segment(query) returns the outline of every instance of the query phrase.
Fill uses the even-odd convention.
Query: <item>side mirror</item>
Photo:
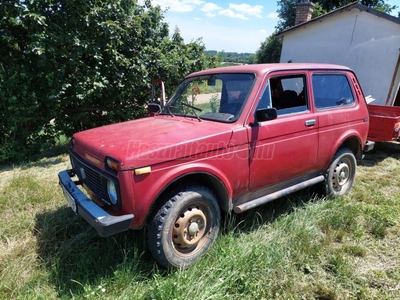
[[[277,118],[277,110],[274,108],[266,108],[262,109],[258,109],[256,112],[255,119],[256,117],[256,122],[262,122],[270,120],[273,120]]]
[[[215,76],[211,76],[213,77],[210,77],[207,81],[208,86],[215,86],[216,84],[216,80]]]
[[[147,111],[149,116],[155,116],[157,114],[161,111],[161,106],[159,104],[151,103],[149,105],[148,103]]]

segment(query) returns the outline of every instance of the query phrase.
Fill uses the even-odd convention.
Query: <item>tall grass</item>
[[[57,184],[57,173],[69,165],[66,155],[46,159],[20,167],[3,166],[0,171],[0,299],[9,299],[186,299],[400,299],[400,188],[397,175],[400,171],[400,143],[384,143],[377,145],[376,150],[359,163],[356,184],[349,195],[335,200],[315,198],[311,191],[303,191],[240,215],[232,215],[225,218],[221,234],[214,246],[200,262],[186,270],[165,270],[158,267],[146,249],[145,233],[132,231],[107,238],[101,238],[83,221],[68,208]]]

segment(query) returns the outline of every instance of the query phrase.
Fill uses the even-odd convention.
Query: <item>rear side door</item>
[[[309,85],[306,72],[291,72],[274,73],[266,78],[258,101],[256,109],[276,107],[278,115],[277,119],[258,123],[247,128],[250,142],[250,159],[249,163],[250,173],[249,177],[250,181],[249,186],[251,192],[262,188],[279,184],[289,180],[314,171],[318,154],[318,124],[311,107],[308,94]]]

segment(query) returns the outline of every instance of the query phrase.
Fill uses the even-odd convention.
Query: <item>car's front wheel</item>
[[[212,245],[216,239],[218,234],[220,223],[220,210],[215,195],[207,188],[201,186],[186,187],[185,189],[173,195],[162,205],[155,215],[150,224],[148,230],[148,242],[150,251],[158,263],[165,267],[187,267],[198,260]]]
[[[348,148],[340,148],[335,155],[325,175],[325,195],[332,197],[336,197],[341,196],[347,194],[353,185],[355,177],[356,169],[356,159],[353,152]]]

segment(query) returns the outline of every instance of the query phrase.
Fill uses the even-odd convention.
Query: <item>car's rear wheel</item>
[[[165,267],[187,267],[199,260],[212,245],[216,239],[218,234],[220,223],[220,210],[214,194],[207,188],[201,186],[186,187],[185,189],[173,195],[163,204],[155,215],[150,224],[148,230],[148,242],[150,251],[158,263]]]
[[[332,197],[336,197],[341,196],[347,194],[353,185],[355,177],[356,169],[356,159],[353,152],[348,148],[340,148],[335,155],[325,175],[325,195]]]

